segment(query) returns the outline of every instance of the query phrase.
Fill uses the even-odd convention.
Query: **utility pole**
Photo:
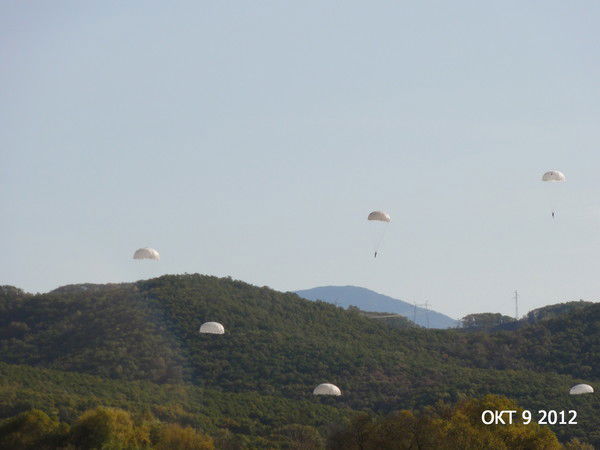
[[[519,320],[518,303],[518,291],[516,290],[514,291],[515,309],[515,319],[518,320]]]

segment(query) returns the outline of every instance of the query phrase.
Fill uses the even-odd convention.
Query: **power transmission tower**
[[[426,322],[426,327],[428,330],[430,326],[429,317],[429,304],[427,300],[424,304],[417,304],[415,301],[414,304],[413,317],[413,321],[416,325],[417,309],[419,307],[423,307],[425,308]]]

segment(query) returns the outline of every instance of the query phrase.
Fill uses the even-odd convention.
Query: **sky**
[[[514,315],[513,292],[519,290],[521,312],[552,303],[582,299],[599,300],[598,256],[600,252],[600,126],[600,2],[510,1],[337,2],[320,0],[303,2],[3,1],[0,6],[0,283],[42,293],[65,284],[132,281],[170,273],[201,273],[230,277],[284,291],[327,285],[357,285],[412,302],[429,302],[431,308],[457,318],[480,311]],[[365,220],[371,210],[384,210],[392,217],[377,258],[373,258],[373,224]],[[131,260],[135,248],[152,246],[161,253],[161,262]],[[566,173],[566,183],[541,183],[541,175],[552,168]]]

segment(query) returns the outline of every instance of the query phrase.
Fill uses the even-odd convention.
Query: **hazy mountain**
[[[457,327],[460,323],[456,320],[448,316],[432,310],[426,311],[425,308],[417,307],[415,312],[415,306],[410,303],[381,294],[365,288],[353,286],[324,286],[294,292],[300,296],[309,300],[320,300],[338,305],[346,308],[350,306],[355,306],[364,311],[385,312],[400,314],[414,321],[419,325],[426,327],[443,329]]]

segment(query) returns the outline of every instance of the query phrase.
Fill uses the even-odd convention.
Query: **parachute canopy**
[[[381,211],[372,211],[368,216],[368,220],[377,221],[390,222],[391,220],[390,216],[386,213]]]
[[[207,322],[202,324],[199,330],[199,333],[214,334],[224,334],[225,332],[223,325],[217,322]]]
[[[137,250],[136,250],[133,256],[133,259],[145,259],[160,260],[160,256],[158,251],[152,248],[141,248]]]
[[[336,386],[332,384],[328,383],[324,383],[319,385],[314,389],[313,394],[316,395],[328,395],[339,396],[342,394],[341,393],[340,389]]]
[[[579,384],[572,387],[569,392],[570,395],[577,395],[593,393],[594,389],[589,385],[585,384]]]
[[[551,170],[545,173],[544,173],[542,177],[542,181],[549,182],[564,182],[566,179],[565,175],[561,172],[556,170]]]

